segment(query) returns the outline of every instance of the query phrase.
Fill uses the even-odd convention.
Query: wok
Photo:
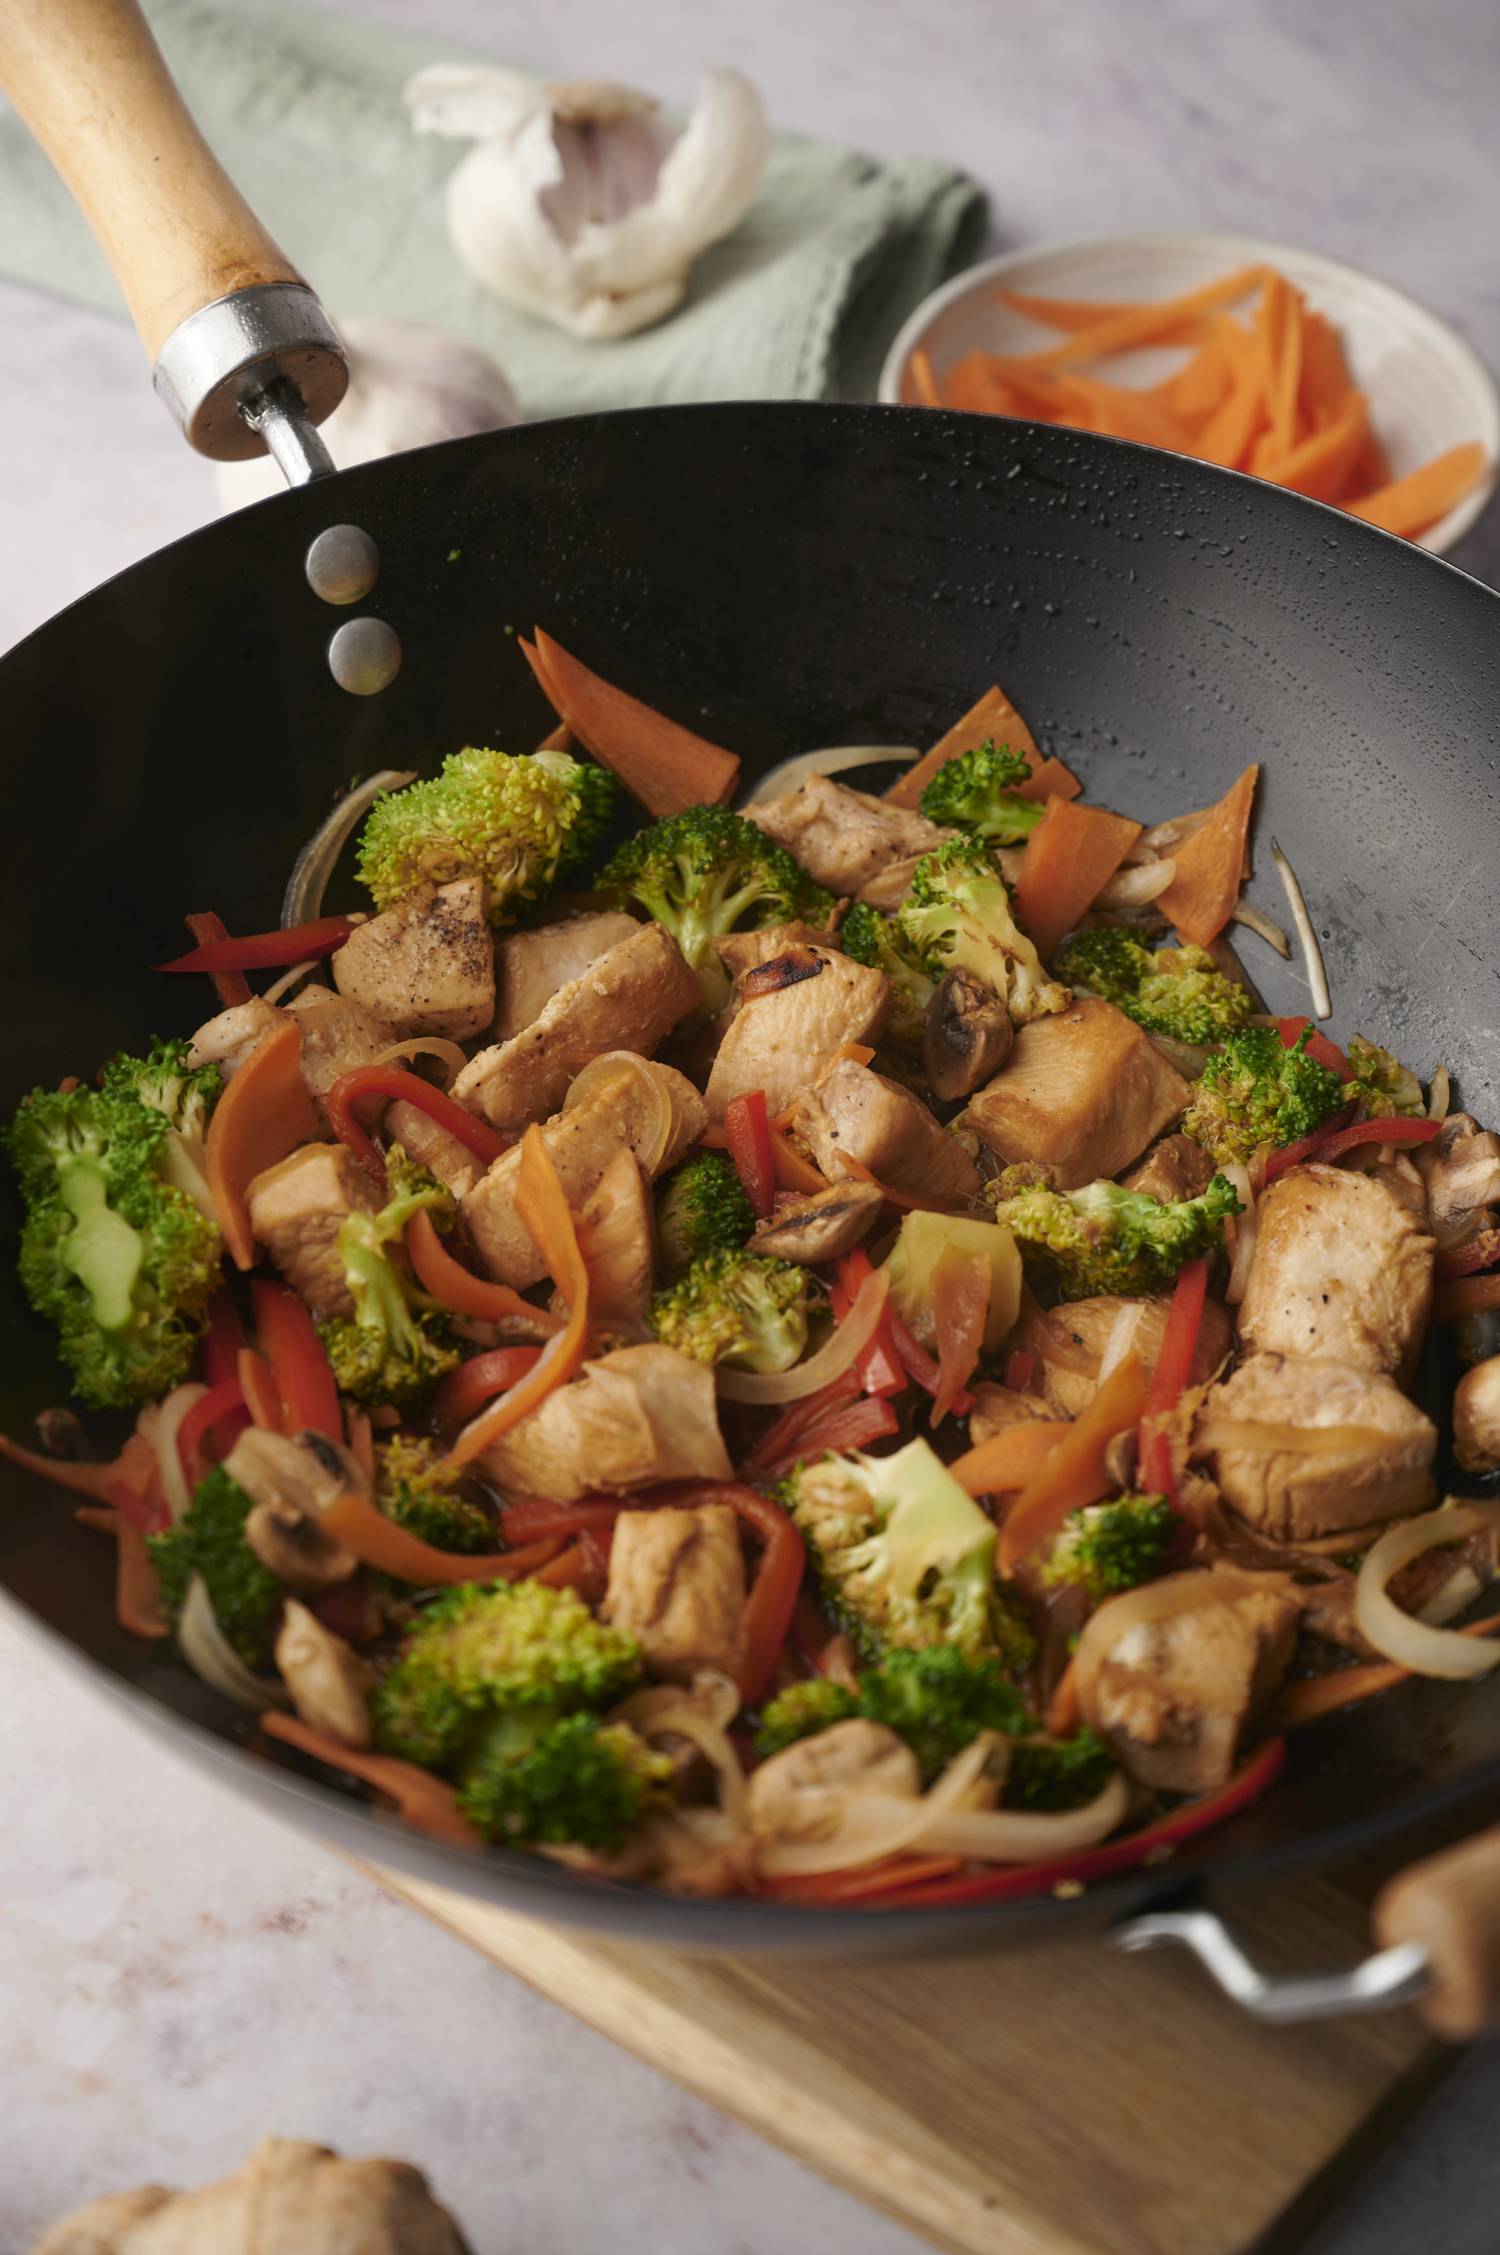
[[[551,722],[513,635],[540,622],[600,672],[743,757],[747,782],[809,745],[932,742],[995,678],[1096,797],[1148,820],[1215,798],[1249,760],[1264,763],[1258,834],[1287,848],[1312,905],[1334,982],[1336,1035],[1365,1029],[1425,1072],[1446,1063],[1469,1109],[1500,1112],[1490,874],[1500,863],[1500,598],[1421,551],[1284,491],[1149,449],[1011,422],[874,406],[730,405],[620,413],[535,425],[435,447],[318,481],[199,531],[98,588],[0,660],[0,737],[10,750],[0,963],[11,1019],[0,1106],[149,1032],[187,1030],[210,1005],[145,968],[180,949],[182,912],[212,905],[236,931],[273,924],[292,859],[349,779],[386,765],[427,768],[457,744],[533,745]],[[1500,1676],[1467,1688],[1422,1683],[1304,1732],[1268,1796],[1159,1870],[1119,1878],[1082,1896],[903,1914],[795,1909],[750,1900],[688,1901],[586,1881],[516,1852],[473,1855],[417,1837],[255,1729],[183,1668],[118,1628],[108,1555],[51,1489],[0,1466],[0,1581],[7,1613],[178,1749],[255,1801],[342,1848],[530,1914],[694,1949],[990,1947],[1114,1926],[1172,1898],[1175,1906],[1349,1855],[1500,1785]],[[333,681],[324,654],[335,615],[310,591],[302,561],[315,534],[349,521],[373,535],[383,563],[367,609],[396,627],[405,659],[384,694],[352,698]],[[63,1390],[46,1329],[28,1313],[8,1262],[0,1268],[0,1418],[16,1435]],[[1365,1986],[1408,1995],[1426,1978],[1411,1944],[1425,1942],[1447,1984],[1482,1974],[1469,2022],[1489,2006],[1493,1937],[1419,1922],[1436,1895],[1416,1888],[1416,1912],[1386,1923],[1408,1949]],[[1252,940],[1245,950],[1272,1010],[1307,1006],[1299,973]],[[1258,877],[1251,895],[1278,914],[1275,886]],[[0,1227],[18,1218],[7,1181]]]

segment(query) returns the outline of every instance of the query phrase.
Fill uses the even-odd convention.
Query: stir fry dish
[[[297,866],[304,914],[287,929],[237,938],[204,912],[161,986],[182,1027],[22,1101],[6,1136],[24,1207],[19,1275],[70,1376],[71,1394],[3,1455],[56,1484],[115,1546],[119,1618],[238,1704],[265,1758],[316,1765],[449,1842],[528,1849],[596,1879],[803,1904],[916,1907],[1062,1890],[1164,1858],[1268,1787],[1293,1729],[1413,1676],[1477,1677],[1500,1661],[1480,1600],[1500,1565],[1500,1138],[1368,1035],[1336,1045],[1310,1016],[1269,1015],[1225,934],[1292,953],[1293,941],[1243,898],[1257,770],[1212,805],[1151,826],[1095,803],[995,688],[882,797],[815,769],[732,810],[738,764],[538,638],[525,648],[563,723],[534,753],[462,747],[424,779],[388,775],[346,796]],[[1278,853],[1316,1018],[1331,1008],[1306,902]],[[325,912],[335,877],[367,905]]]

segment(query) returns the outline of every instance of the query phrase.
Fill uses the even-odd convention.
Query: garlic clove
[[[757,90],[743,74],[729,67],[706,71],[690,119],[663,164],[653,202],[642,205],[608,230],[583,238],[576,247],[574,269],[582,285],[617,290],[640,288],[660,275],[664,258],[685,265],[739,222],[754,197],[767,153],[769,135],[765,110]]]
[[[485,140],[513,133],[531,114],[551,112],[550,90],[525,73],[496,66],[437,64],[417,72],[402,90],[416,131],[451,138]]]

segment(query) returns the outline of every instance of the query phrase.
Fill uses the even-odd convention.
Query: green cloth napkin
[[[977,249],[986,217],[982,191],[953,167],[923,158],[882,160],[787,134],[775,137],[756,201],[736,231],[696,262],[687,303],[665,323],[619,342],[585,343],[499,303],[473,283],[449,244],[444,221],[444,182],[469,145],[413,133],[399,90],[413,70],[453,55],[452,47],[347,16],[310,12],[272,0],[240,0],[222,10],[207,0],[146,0],[164,54],[206,138],[267,226],[317,289],[333,316],[383,313],[430,321],[489,350],[506,370],[529,416],[660,402],[734,398],[871,396],[890,336],[917,301]],[[15,115],[0,110],[0,271],[113,311],[123,310],[114,281],[54,172]],[[558,66],[587,77],[589,55],[558,56]]]

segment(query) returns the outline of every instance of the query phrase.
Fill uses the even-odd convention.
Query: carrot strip
[[[1167,340],[1190,316],[1219,309],[1241,299],[1268,280],[1268,269],[1251,265],[1170,300],[1126,306],[1078,330],[1044,352],[1029,357],[1031,366],[1040,370],[1061,367],[1076,361],[1086,362]]]
[[[1110,1476],[1104,1463],[1107,1445],[1138,1422],[1147,1392],[1146,1378],[1138,1355],[1128,1355],[1108,1377],[1011,1506],[1000,1533],[999,1564],[1003,1572],[1012,1569],[1022,1556],[1049,1540],[1072,1510],[1088,1506],[1110,1492]]]
[[[971,1377],[980,1359],[989,1312],[993,1278],[989,1257],[984,1253],[966,1254],[951,1247],[940,1255],[931,1278],[932,1303],[938,1351],[939,1381],[929,1421],[933,1429],[942,1422]]]
[[[1299,1682],[1286,1689],[1277,1706],[1277,1718],[1285,1727],[1293,1728],[1363,1701],[1412,1678],[1412,1670],[1395,1663],[1374,1663]],[[1488,1635],[1500,1627],[1500,1613],[1462,1627],[1460,1633],[1475,1637]]]
[[[1460,1322],[1473,1315],[1500,1309],[1500,1271],[1463,1277],[1440,1284],[1435,1294],[1432,1311],[1433,1319],[1438,1325],[1448,1325]]]
[[[345,1488],[320,1513],[320,1526],[365,1564],[416,1586],[453,1586],[474,1581],[513,1580],[527,1576],[538,1566],[548,1563],[562,1546],[561,1539],[551,1538],[502,1553],[462,1555],[435,1548],[387,1517],[363,1492]]]
[[[1189,451],[1189,435],[1175,416],[1146,392],[1106,383],[1071,371],[1066,381],[1071,396],[1087,411],[1089,426],[1102,434],[1178,452]]]
[[[300,1071],[302,1031],[295,1017],[289,1016],[257,1045],[223,1090],[211,1116],[205,1141],[205,1176],[228,1248],[239,1269],[247,1270],[255,1264],[256,1245],[246,1196],[252,1179],[300,1145],[318,1138],[318,1118]]]
[[[1236,346],[1242,332],[1230,316],[1217,315],[1207,341],[1170,379],[1155,388],[1154,396],[1174,415],[1194,423],[1205,422],[1224,400],[1230,388],[1237,357]]]
[[[1320,501],[1335,502],[1346,492],[1369,429],[1369,405],[1365,394],[1352,389],[1343,404],[1318,430],[1277,460],[1274,471],[1275,482]]]
[[[1083,783],[1060,759],[1048,756],[1033,765],[1032,775],[1023,782],[1013,787],[1013,795],[1023,799],[1042,801],[1055,796],[1072,801],[1082,795]]]
[[[1031,936],[1045,960],[1066,932],[1073,928],[1122,863],[1144,826],[1107,810],[1053,797],[1042,820],[1028,840],[1015,890],[1015,909],[1020,924]]]
[[[272,1711],[260,1717],[263,1733],[369,1784],[393,1801],[402,1819],[413,1828],[455,1845],[482,1847],[482,1837],[461,1813],[452,1788],[426,1770],[393,1757],[361,1753],[318,1731],[295,1717]]]
[[[243,970],[232,969],[210,973],[211,981],[222,1009],[239,1006],[252,999],[252,991]],[[230,936],[222,919],[215,912],[200,912],[186,916],[184,921],[195,942],[202,947],[227,940]]]
[[[1194,451],[1203,459],[1224,467],[1243,467],[1252,441],[1264,417],[1264,400],[1259,359],[1251,339],[1235,324],[1233,346],[1226,337],[1226,351],[1233,355],[1230,389],[1200,434]]]
[[[1076,1660],[1071,1655],[1047,1705],[1045,1717],[1047,1731],[1054,1737],[1070,1737],[1082,1724],[1082,1712],[1078,1689]]]
[[[1021,1491],[1034,1478],[1071,1428],[1069,1422],[1034,1419],[1018,1423],[978,1444],[948,1466],[953,1477],[972,1495]]]
[[[1095,329],[1104,321],[1134,316],[1143,310],[1142,301],[1068,300],[1003,289],[996,293],[1001,303],[1038,324],[1071,334]],[[1153,341],[1160,343],[1190,341],[1206,327],[1201,314],[1188,314],[1175,325],[1177,333],[1170,337],[1163,331]]]
[[[769,1130],[776,1185],[777,1189],[802,1194],[814,1194],[829,1187],[827,1178],[795,1148],[784,1129],[771,1122]],[[702,1140],[706,1144],[708,1139],[706,1134]]]
[[[610,769],[651,815],[665,816],[699,804],[728,802],[739,784],[739,757],[681,727],[591,671],[539,628],[534,643],[519,644],[544,693],[577,739],[597,762]]]
[[[92,1499],[101,1506],[107,1503],[111,1489],[122,1483],[134,1487],[143,1481],[156,1455],[151,1443],[135,1432],[130,1435],[117,1457],[104,1463],[57,1457],[28,1449],[0,1432],[0,1457],[60,1487]]]
[[[1317,311],[1304,307],[1301,316],[1301,358],[1299,376],[1299,405],[1310,426],[1317,429],[1320,417],[1328,422],[1342,410],[1353,387],[1341,341],[1331,322]]]
[[[545,1334],[563,1329],[563,1318],[535,1306],[512,1288],[479,1277],[460,1263],[445,1247],[429,1212],[423,1210],[408,1223],[403,1243],[419,1283],[451,1313],[496,1322],[519,1318]]]
[[[1350,513],[1387,531],[1411,537],[1423,532],[1456,505],[1484,473],[1488,461],[1482,444],[1476,441],[1452,448],[1407,475],[1359,499],[1345,503]]]
[[[934,376],[929,355],[924,349],[918,348],[911,355],[910,368],[918,398],[917,403],[936,408],[941,407],[945,404],[941,391]]]
[[[1206,820],[1176,848],[1173,880],[1158,898],[1157,905],[1190,943],[1208,948],[1229,922],[1238,900],[1244,872],[1249,828],[1259,765],[1245,768],[1222,800],[1210,810]]]
[[[472,1461],[541,1403],[553,1390],[571,1380],[583,1362],[587,1344],[590,1288],[572,1213],[540,1129],[535,1124],[526,1130],[515,1188],[515,1208],[569,1308],[567,1323],[520,1382],[481,1412],[459,1435],[443,1459],[446,1468],[457,1471]]]
[[[164,1607],[160,1587],[143,1530],[121,1514],[115,1530],[117,1549],[116,1613],[121,1625],[130,1633],[147,1639],[161,1639],[171,1634],[171,1624]]]
[[[943,764],[990,739],[1006,746],[1032,763],[1034,784],[1041,756],[1031,731],[1003,689],[994,684],[884,795],[889,804],[915,810],[925,787]]]

